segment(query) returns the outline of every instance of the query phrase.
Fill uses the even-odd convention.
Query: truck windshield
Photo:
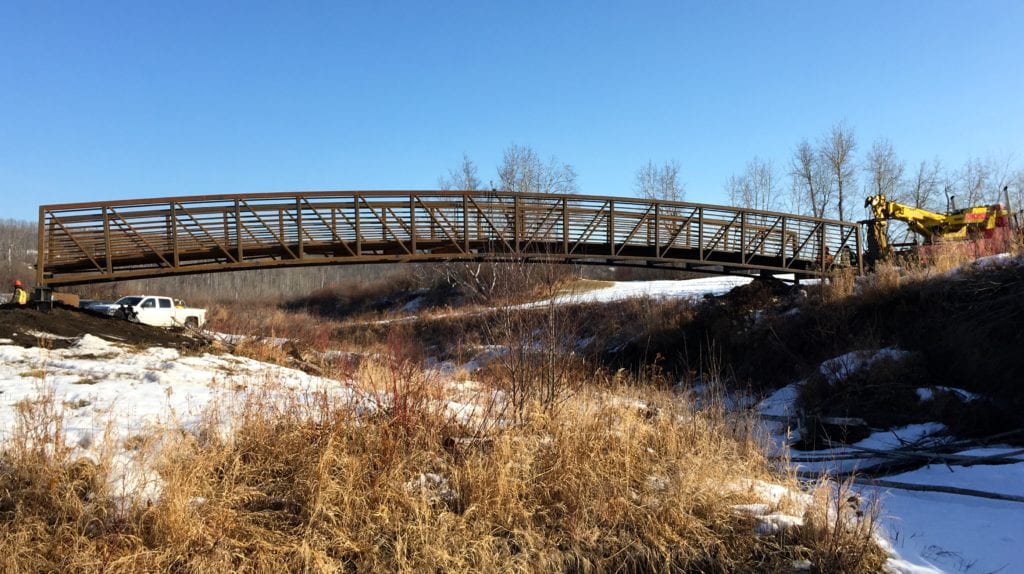
[[[133,296],[127,296],[119,299],[116,302],[117,305],[123,305],[133,307],[137,305],[142,299],[141,297]]]

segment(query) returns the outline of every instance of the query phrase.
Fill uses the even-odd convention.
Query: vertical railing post
[[[297,236],[297,255],[300,260],[304,258],[303,220],[302,215],[303,210],[301,204],[302,200],[302,196],[296,196],[296,214]]]
[[[746,255],[747,247],[746,233],[747,227],[747,211],[744,210],[740,212],[740,238],[739,247],[741,264],[745,264],[749,262],[749,260]]]
[[[655,203],[654,218],[655,229],[654,230],[654,238],[655,254],[656,258],[660,259],[662,255],[661,254],[660,231],[660,203]]]
[[[414,256],[417,251],[416,228],[416,219],[415,196],[414,194],[410,194],[409,199],[409,212],[411,251]]]
[[[36,287],[42,287],[45,281],[45,266],[46,260],[49,250],[46,244],[46,222],[45,218],[46,212],[44,207],[40,206],[38,212],[37,249],[36,283]]]
[[[236,198],[234,202],[235,230],[236,248],[236,259],[239,264],[243,261],[244,257],[243,237],[242,233],[243,229],[243,224],[241,216],[240,200]]]
[[[285,232],[285,227],[283,217],[283,209],[278,206],[278,233],[279,243],[281,247],[287,247],[287,238]]]
[[[698,260],[703,262],[705,258],[704,247],[704,228],[703,207],[698,207]]]
[[[616,255],[615,246],[615,209],[613,200],[609,200],[609,212],[607,224],[607,237],[611,256],[612,255]]]
[[[862,226],[859,224],[857,224],[855,233],[856,237],[857,262],[858,270],[858,274],[861,275],[864,273],[863,253],[862,252],[861,236]]]
[[[521,216],[520,195],[516,192],[513,196],[513,223],[514,245],[514,251],[516,255],[520,254],[521,246],[520,247],[521,232],[520,234]]]
[[[818,226],[819,243],[820,247],[819,248],[820,270],[824,274],[826,266],[827,248],[825,242],[825,232],[824,223],[819,221]]]
[[[103,223],[104,245],[106,264],[106,272],[108,276],[113,274],[112,265],[111,243],[109,219],[108,209],[106,205],[101,206],[102,211]]]
[[[360,199],[358,194],[353,196],[353,204],[355,224],[356,244],[356,256],[362,256],[362,244],[361,221],[361,212]]]
[[[462,196],[463,234],[463,249],[466,254],[468,254],[470,250],[469,231],[469,204],[468,197],[464,192]]]
[[[787,268],[786,256],[787,236],[787,222],[788,218],[782,215],[781,228],[781,242],[780,246],[781,268]]]
[[[563,206],[562,213],[562,233],[563,255],[569,255],[569,226],[568,203],[568,198],[563,198],[562,201]]]
[[[419,202],[420,202],[428,216],[427,223],[429,231],[429,236],[431,241],[436,241],[438,237],[438,229],[439,225],[437,222],[437,207],[432,208],[429,203],[424,202],[421,197]],[[442,206],[441,210],[446,202],[437,202]]]
[[[169,213],[170,215],[168,223],[169,229],[171,235],[172,259],[174,268],[176,269],[180,267],[180,257],[178,241],[178,224],[176,210],[177,202],[171,201],[169,207]]]

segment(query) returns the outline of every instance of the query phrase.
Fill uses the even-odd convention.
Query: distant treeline
[[[30,286],[34,280],[35,272],[33,266],[36,257],[37,229],[37,223],[6,219],[0,219],[0,279],[3,283],[2,288],[4,292],[10,290],[15,279],[19,279]]]

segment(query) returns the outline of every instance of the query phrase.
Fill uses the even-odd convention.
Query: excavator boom
[[[997,228],[1009,228],[1009,214],[1002,204],[975,206],[943,214],[915,207],[890,200],[883,194],[868,196],[864,206],[870,209],[873,218],[867,222],[871,225],[868,241],[869,256],[877,258],[886,258],[890,256],[892,249],[886,234],[888,222],[893,220],[904,221],[913,232],[923,237],[925,244],[971,239],[977,237],[991,238]]]

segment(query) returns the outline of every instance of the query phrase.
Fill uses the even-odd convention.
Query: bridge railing
[[[179,197],[41,206],[40,210],[38,284],[56,286],[168,275],[284,266],[396,261],[437,261],[455,259],[527,259],[710,270],[753,269],[821,276],[837,264],[860,266],[860,231],[855,223],[720,206],[611,197],[542,195],[495,192],[380,191],[376,192],[322,192]]]

